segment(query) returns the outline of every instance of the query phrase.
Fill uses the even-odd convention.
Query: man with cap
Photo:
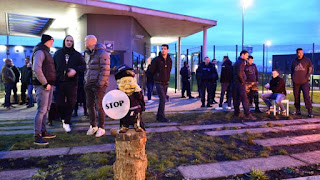
[[[12,69],[12,60],[8,58],[6,60],[5,58],[5,63],[2,68],[1,71],[1,77],[3,84],[4,82],[5,90],[5,102],[4,104],[5,108],[9,110],[10,109],[14,107],[11,104],[10,98],[11,96],[11,91],[13,90],[15,81],[16,78],[14,73]]]
[[[47,114],[50,108],[51,103],[53,94],[53,89],[55,84],[56,76],[54,61],[50,53],[50,48],[52,47],[54,39],[49,35],[43,34],[41,38],[41,42],[37,45],[34,48],[32,56],[32,63],[33,77],[32,77],[34,88],[35,86],[36,98],[37,104],[38,106],[35,118],[35,139],[34,144],[41,145],[45,145],[50,144],[43,139],[45,138],[55,138],[56,136],[48,133],[46,129],[46,124]]]
[[[110,71],[110,56],[106,49],[105,45],[101,43],[97,43],[97,38],[93,35],[88,35],[85,39],[85,45],[87,49],[85,52],[86,69],[84,81],[86,82],[84,86],[86,94],[87,107],[89,115],[90,122],[90,126],[88,132],[87,130],[87,135],[92,135],[96,133],[96,137],[102,137],[105,133],[105,127],[104,129],[105,121],[105,113],[102,106],[102,101],[107,89],[109,79]],[[96,118],[96,110],[98,111],[99,121],[97,127]]]
[[[74,49],[74,41],[72,36],[67,35],[63,42],[63,48],[57,51],[54,55],[54,59],[56,71],[56,102],[59,115],[62,120],[63,127],[66,132],[70,132],[71,130],[70,126],[73,109],[76,103],[77,95],[78,77],[78,73],[83,73],[86,67],[85,62],[80,53]]]

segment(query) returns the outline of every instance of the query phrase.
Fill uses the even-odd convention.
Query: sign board
[[[251,46],[244,46],[244,50],[248,51],[250,55],[251,54],[253,53],[253,47]]]
[[[109,51],[114,51],[114,41],[104,41],[105,47],[106,45],[106,50]]]
[[[117,90],[111,90],[113,91],[109,91],[104,97],[102,101],[102,105],[105,112],[110,118],[115,119],[120,119],[124,117],[128,112],[130,108],[130,102],[129,98],[123,91]]]

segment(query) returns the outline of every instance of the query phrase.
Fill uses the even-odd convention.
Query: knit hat
[[[54,40],[53,37],[49,36],[51,35],[43,34],[41,38],[41,43],[43,43],[43,44],[50,40]]]
[[[124,77],[134,77],[135,74],[134,73],[132,70],[134,69],[132,68],[131,68],[126,65],[122,65],[118,67],[115,74],[115,78],[116,80],[120,79]]]

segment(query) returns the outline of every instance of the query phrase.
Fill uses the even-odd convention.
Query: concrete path
[[[300,144],[311,143],[320,141],[320,134],[312,134],[314,135],[309,135],[297,136],[289,137],[273,138],[257,140],[254,140],[255,143],[262,146],[274,146],[291,145],[295,145]]]
[[[278,156],[271,156],[267,158],[257,158],[247,159],[236,161],[227,161],[215,163],[202,164],[196,165],[183,166],[179,166],[178,169],[184,177],[186,179],[196,179],[213,178],[224,177],[232,175],[243,174],[248,173],[253,169],[251,168],[258,169],[265,171],[279,169],[287,167],[296,167],[310,165],[320,163],[320,151],[313,151],[311,152],[294,154],[286,156],[282,155]]]
[[[28,169],[12,170],[0,171],[0,174],[1,180],[15,180],[19,179],[20,180],[24,180],[31,179],[31,177],[39,170],[36,168],[32,168],[34,169]]]
[[[103,144],[97,145],[81,146],[71,147],[51,148],[36,149],[30,150],[22,150],[8,151],[4,151],[0,152],[0,159],[15,159],[19,158],[40,157],[56,156],[63,155],[69,155],[80,154],[98,152],[104,152],[113,151],[115,146],[112,142],[111,144]]]
[[[306,176],[308,177],[302,177],[296,178],[284,179],[287,180],[320,180],[320,176]]]

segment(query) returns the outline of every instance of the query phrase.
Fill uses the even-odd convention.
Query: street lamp
[[[267,45],[266,50],[266,73],[268,73],[268,62],[269,64],[268,57],[268,50],[271,45],[271,41],[269,39],[266,43],[266,47]],[[269,76],[267,76],[267,82],[269,80]]]
[[[242,51],[244,48],[244,16],[245,8],[249,7],[252,3],[252,0],[243,0],[241,1],[242,7]]]

